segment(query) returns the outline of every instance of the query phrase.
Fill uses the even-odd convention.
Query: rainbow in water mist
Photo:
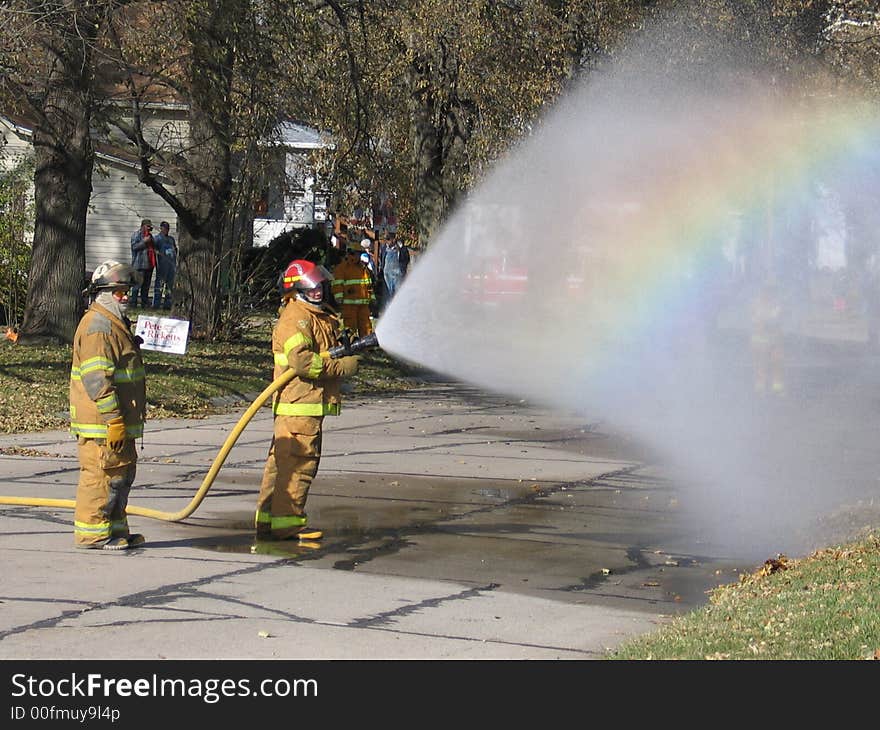
[[[732,74],[698,82],[623,71],[606,73],[561,101],[528,139],[513,149],[467,198],[420,257],[376,328],[385,351],[464,381],[599,420],[649,443],[682,478],[695,486],[690,499],[696,516],[734,548],[793,550],[809,522],[846,499],[858,500],[870,493],[878,464],[865,436],[866,409],[880,389],[877,364],[868,337],[872,313],[867,283],[880,225],[875,203],[880,175],[878,116],[854,94],[803,89],[785,94],[753,78],[746,84]],[[770,287],[779,301],[784,344],[784,388],[755,393],[752,314],[757,295]],[[833,210],[846,214],[844,269],[824,266],[818,251],[827,242],[827,222]],[[841,286],[855,306],[838,312]],[[850,456],[842,460],[841,443],[847,442]]]
[[[646,155],[667,154],[662,171],[625,190],[614,191],[618,199],[632,198],[638,210],[602,223],[613,231],[601,245],[609,252],[616,251],[621,255],[601,269],[619,295],[611,295],[617,305],[606,326],[613,331],[648,333],[676,301],[717,285],[725,218],[735,210],[744,225],[756,228],[770,225],[768,217],[793,206],[797,211],[809,202],[804,199],[804,182],[826,175],[837,177],[862,164],[866,149],[880,141],[877,119],[864,117],[845,107],[812,108],[812,116],[780,100],[774,112],[764,108],[742,112],[731,111],[725,126],[700,139],[689,149],[645,149]],[[766,230],[743,245],[765,246],[772,232]],[[784,276],[765,262],[765,275]],[[587,232],[598,222],[594,219],[581,224]],[[690,280],[683,285],[681,273],[686,272]]]

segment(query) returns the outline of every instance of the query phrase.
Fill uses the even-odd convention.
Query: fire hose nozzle
[[[374,332],[361,338],[350,341],[344,337],[341,344],[321,354],[332,359],[358,354],[366,350],[380,347],[377,336]]]

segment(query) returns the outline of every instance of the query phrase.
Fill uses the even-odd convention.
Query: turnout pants
[[[111,451],[103,439],[87,439],[78,437],[78,450],[80,471],[75,503],[74,524],[75,546],[86,548],[99,548],[114,537],[126,537],[130,535],[126,512],[129,493],[135,477],[137,454],[134,440],[127,440],[121,453]]]
[[[761,339],[754,338],[752,342],[752,348],[754,368],[754,388],[756,393],[762,394],[768,391],[778,394],[784,392],[785,388],[783,369],[784,355],[782,343],[767,338]]]
[[[370,316],[370,308],[368,304],[345,304],[341,306],[341,315],[345,327],[351,329],[354,334],[359,338],[363,337],[372,333],[372,324]]]
[[[281,540],[295,537],[307,523],[305,507],[310,486],[317,473],[320,459],[323,417],[300,417],[276,416],[274,420],[274,433],[263,475],[258,501],[255,522],[257,537]]]

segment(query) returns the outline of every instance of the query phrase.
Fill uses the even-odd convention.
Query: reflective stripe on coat
[[[356,304],[367,305],[376,302],[372,277],[369,271],[356,260],[347,257],[333,269],[333,279],[331,288],[337,305],[352,305]]]
[[[312,305],[295,298],[289,298],[283,307],[272,336],[272,346],[275,366],[274,378],[278,378],[289,368],[295,371],[296,375],[281,391],[274,400],[273,411],[276,415],[310,417],[339,414],[341,407],[340,378],[327,372],[332,369],[329,362],[319,355],[338,344],[339,323],[336,315],[320,306]]]
[[[139,346],[127,324],[97,303],[93,303],[80,321],[73,339],[73,356],[70,380],[70,433],[87,438],[106,438],[108,421],[121,416],[125,422],[127,436],[132,439],[142,437],[146,411],[145,374]]]

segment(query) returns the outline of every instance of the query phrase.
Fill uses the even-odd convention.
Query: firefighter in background
[[[358,244],[349,241],[345,258],[333,269],[332,293],[340,311],[344,327],[351,330],[353,334],[360,338],[372,333],[371,308],[375,309],[376,299],[372,277],[369,270],[360,260],[361,249]]]
[[[74,335],[70,390],[70,431],[77,438],[80,471],[75,503],[74,534],[76,547],[109,550],[123,550],[145,543],[143,535],[130,533],[126,512],[129,493],[135,477],[137,457],[135,440],[143,435],[146,412],[145,373],[138,342],[131,332],[131,323],[125,315],[130,289],[141,281],[137,272],[129,265],[110,260],[97,266],[87,290],[91,303],[81,320]]]
[[[778,287],[773,281],[767,281],[761,287],[751,304],[751,344],[754,373],[754,389],[757,394],[770,393],[783,396],[785,389],[783,369],[784,361],[782,318],[782,309]]]
[[[329,303],[329,284],[331,277],[324,267],[305,260],[293,260],[279,278],[278,285],[282,300],[279,318],[272,335],[275,380],[289,368],[297,374],[275,397],[273,404],[274,423],[273,437],[264,471],[256,510],[255,525],[258,539],[296,539],[307,541],[321,539],[322,531],[308,527],[305,507],[309,489],[318,469],[321,453],[323,416],[338,415],[341,407],[341,380],[358,372],[359,356],[350,356],[333,359],[320,356],[339,343],[339,325],[337,315]]]

